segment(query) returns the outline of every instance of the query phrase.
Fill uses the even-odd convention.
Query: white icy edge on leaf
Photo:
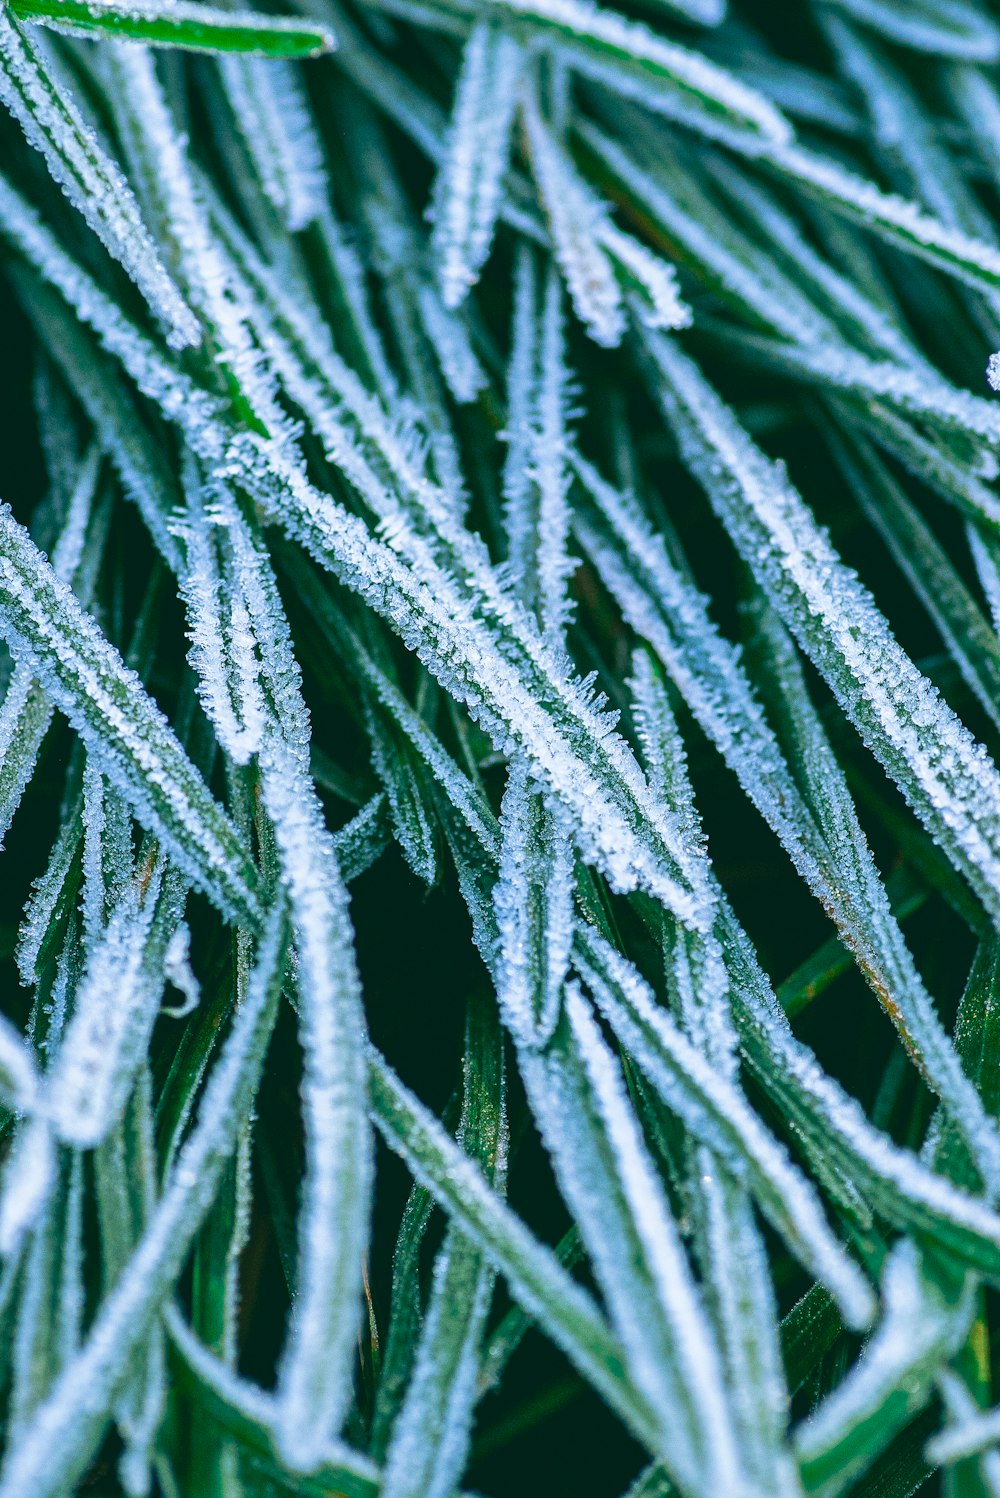
[[[483,21],[474,27],[465,46],[444,156],[438,171],[432,203],[433,232],[431,239],[444,306],[452,310],[461,304],[488,257],[501,204],[504,178],[509,164],[519,77],[524,53],[517,39]]]
[[[692,363],[672,345],[650,336],[647,341],[659,376],[659,397],[676,431],[684,459],[699,480],[770,602],[829,684],[844,711],[930,831],[969,880],[995,920],[1000,921],[1000,776],[992,760],[899,646],[868,591],[845,566],[778,464],[764,457]]]
[[[53,74],[53,60],[41,53],[40,40],[28,38],[9,9],[0,12],[0,100],[18,121],[29,141],[43,156],[54,179],[111,254],[121,264],[166,327],[170,341],[177,347],[198,343],[200,326],[164,267],[161,256],[144,223],[134,195],[117,165],[108,157],[94,133],[79,114],[60,70]]]
[[[245,145],[254,164],[265,196],[280,214],[288,231],[298,233],[320,218],[326,207],[329,191],[323,149],[305,92],[294,65],[285,59],[258,59],[229,54],[218,59],[223,83]]]
[[[101,1439],[109,1410],[129,1377],[134,1353],[141,1346],[151,1322],[184,1266],[191,1245],[214,1200],[222,1172],[250,1110],[276,1011],[286,924],[283,910],[277,907],[268,921],[249,988],[207,1082],[195,1122],[131,1258],[101,1306],[77,1354],[57,1378],[17,1442],[9,1448],[0,1476],[0,1498],[31,1492],[41,1498],[61,1498],[79,1478]]]

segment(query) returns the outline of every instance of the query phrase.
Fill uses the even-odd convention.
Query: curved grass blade
[[[884,1317],[855,1369],[796,1432],[795,1447],[807,1491],[831,1497],[843,1491],[931,1395],[936,1367],[962,1345],[972,1318],[974,1301],[967,1278],[939,1272],[931,1276],[912,1243],[903,1242],[890,1253],[883,1276]]]
[[[227,915],[255,922],[258,916],[253,870],[234,829],[209,792],[156,704],[41,554],[7,509],[0,510],[0,619],[6,639],[12,641],[57,706],[63,710],[128,804],[154,829],[192,884],[204,890]]]
[[[310,58],[328,51],[335,45],[332,34],[302,20],[295,20],[247,11],[219,9],[186,0],[131,0],[125,5],[118,0],[17,0],[9,7],[22,19],[78,35],[93,35],[142,42],[148,45],[214,53],[240,53],[279,58]]]
[[[475,26],[466,44],[457,85],[446,151],[435,185],[432,212],[434,227],[432,238],[444,306],[452,310],[461,303],[477,279],[490,251],[510,157],[518,78],[522,67],[522,49],[515,38],[482,21]]]
[[[1000,29],[976,7],[964,4],[959,0],[919,0],[901,5],[892,3],[878,3],[874,0],[834,0],[835,4],[864,25],[880,33],[893,43],[938,57],[951,57],[968,62],[990,64],[1000,60]]]
[[[377,1054],[370,1051],[369,1077],[374,1121],[391,1148],[402,1156],[416,1179],[425,1186],[506,1279],[511,1290],[530,1315],[644,1443],[656,1445],[658,1424],[644,1397],[634,1390],[624,1374],[617,1341],[588,1294],[572,1280],[549,1249],[539,1242],[485,1182],[475,1166]]]
[[[100,1308],[78,1353],[63,1371],[0,1467],[0,1494],[7,1498],[29,1490],[43,1498],[58,1498],[79,1478],[98,1444],[113,1405],[128,1376],[132,1355],[142,1342],[149,1325],[183,1267],[194,1236],[212,1206],[220,1176],[252,1104],[276,1012],[286,925],[283,908],[277,906],[268,921],[250,988],[210,1076],[195,1123],[131,1259]]]
[[[196,1399],[200,1414],[206,1414],[258,1462],[264,1465],[268,1480],[281,1491],[299,1495],[335,1492],[345,1498],[377,1498],[380,1488],[381,1471],[362,1454],[339,1444],[326,1452],[323,1462],[310,1479],[289,1472],[280,1465],[269,1428],[274,1416],[273,1399],[254,1384],[235,1373],[199,1339],[173,1304],[165,1306],[164,1321],[176,1358],[178,1383]]]
[[[985,1179],[994,1179],[1000,1166],[990,1121],[962,1071],[892,913],[844,779],[810,701],[792,652],[786,645],[770,653],[762,678],[771,684],[781,718],[790,723],[795,775],[759,702],[743,663],[709,619],[706,603],[670,557],[662,539],[653,535],[634,503],[617,494],[588,464],[577,458],[576,469],[608,529],[601,534],[580,514],[575,519],[576,531],[602,579],[637,633],[651,644],[699,722],[739,778],[743,788],[781,840],[795,866],[828,911],[931,1086],[949,1099],[949,1106],[978,1157]]]
[[[1000,920],[1000,777],[991,759],[899,647],[871,596],[843,564],[783,472],[763,456],[684,354],[646,335],[660,380],[658,392],[680,441],[684,459],[702,483],[715,509],[771,602],[829,684],[847,716],[994,917]]]
[[[493,1276],[478,1246],[466,1240],[458,1228],[451,1226],[435,1262],[433,1285],[406,1395],[395,1423],[385,1463],[384,1490],[409,1498],[446,1498],[454,1491],[466,1462],[475,1401],[480,1345],[489,1309]],[[466,1153],[479,1164],[494,1190],[504,1191],[507,1143],[502,1042],[496,1020],[488,1018],[484,1006],[471,1007],[467,1022],[463,1108],[458,1137]]]
[[[160,254],[145,225],[130,186],[82,118],[63,79],[27,37],[6,6],[0,16],[0,101],[14,115],[32,146],[41,153],[52,176],[108,250],[119,261],[168,330],[170,341],[179,348],[200,341],[200,326],[162,264]]]
[[[290,752],[272,741],[262,753],[262,790],[273,827],[283,882],[287,890],[298,959],[297,985],[304,1060],[303,1096],[307,1159],[300,1227],[298,1290],[279,1373],[276,1428],[282,1451],[291,1466],[309,1471],[339,1434],[350,1395],[350,1367],[359,1318],[362,1262],[367,1243],[372,1168],[371,1143],[365,1109],[364,1022],[346,897],[333,847],[312,792]]]

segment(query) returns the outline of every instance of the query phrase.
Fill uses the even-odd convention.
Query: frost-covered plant
[[[621,1492],[631,1498],[1000,1496],[1000,1393],[992,1367],[1000,1316],[1000,414],[1000,25],[984,0],[637,0],[620,11],[578,0],[305,0],[279,16],[179,0],[0,0],[0,296],[6,378],[0,420],[0,928],[0,1498],[87,1492],[246,1498],[279,1492],[378,1498]]]

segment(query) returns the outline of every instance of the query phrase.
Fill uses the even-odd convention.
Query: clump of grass
[[[0,1498],[86,1493],[244,1498],[277,1492],[403,1498],[574,1492],[733,1498],[1000,1494],[1000,1419],[992,1365],[1000,1283],[1000,739],[1000,375],[1000,25],[977,0],[820,0],[778,7],[726,0],[641,0],[619,12],[573,0],[310,0],[282,16],[169,0],[0,0],[0,314],[10,331],[0,437],[0,777],[2,1014],[0,1018]]]

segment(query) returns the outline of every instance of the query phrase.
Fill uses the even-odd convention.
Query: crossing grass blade
[[[0,492],[0,1010],[0,1494],[443,1497],[551,1489],[545,1459],[559,1451],[558,1489],[655,1498],[909,1496],[942,1464],[948,1498],[998,1491],[994,1290],[1000,1287],[1000,1099],[994,1071],[1000,871],[1000,424],[998,25],[979,0],[819,0],[795,10],[727,0],[652,0],[620,10],[582,0],[316,0],[259,12],[186,0],[12,0],[0,9]]]

